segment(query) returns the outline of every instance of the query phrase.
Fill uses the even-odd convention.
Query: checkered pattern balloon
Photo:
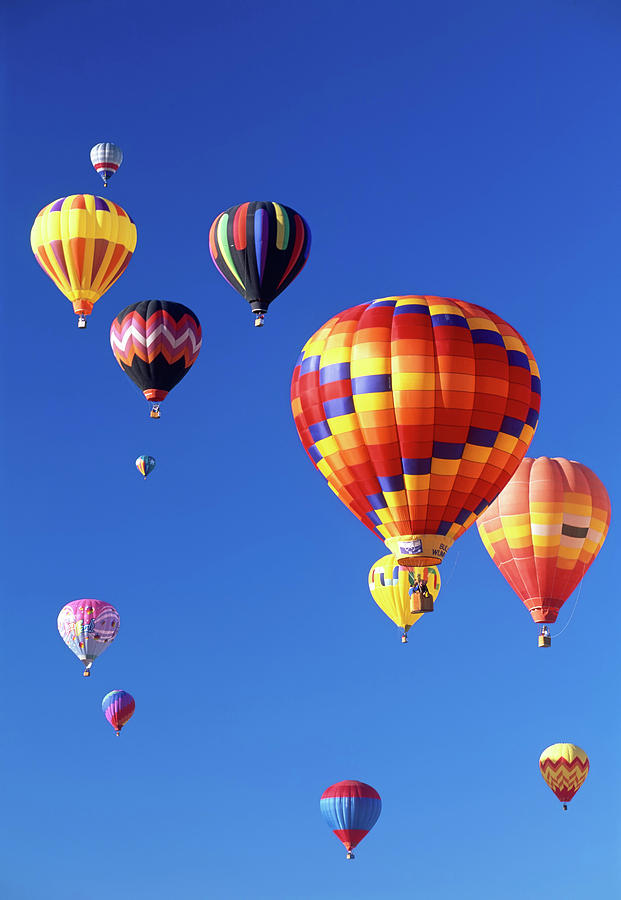
[[[494,563],[525,605],[536,623],[555,623],[560,608],[576,587],[599,552],[606,536],[611,518],[610,501],[605,487],[594,473],[583,464],[565,459],[541,457],[537,459],[525,458],[508,484],[477,522],[480,536]]]
[[[432,565],[440,563],[451,544],[469,527],[506,484],[526,452],[537,424],[540,401],[540,376],[531,351],[516,330],[495,314],[474,304],[431,296],[389,297],[357,306],[335,315],[307,341],[294,370],[291,389],[292,408],[297,430],[307,453],[341,501],[395,553],[401,565]]]

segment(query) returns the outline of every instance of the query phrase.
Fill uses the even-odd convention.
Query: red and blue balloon
[[[354,859],[353,850],[372,828],[379,817],[382,805],[380,796],[374,788],[363,782],[352,780],[347,780],[334,784],[325,790],[320,800],[320,809],[324,818],[334,833],[344,845],[347,851],[347,859]]]
[[[135,701],[131,694],[123,690],[114,690],[105,695],[102,702],[102,709],[107,720],[114,729],[119,737],[122,728],[129,720],[132,716],[135,710]]]

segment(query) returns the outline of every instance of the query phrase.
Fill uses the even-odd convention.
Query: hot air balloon
[[[557,743],[545,749],[540,756],[539,765],[543,778],[557,797],[563,804],[563,809],[567,811],[567,804],[583,784],[589,771],[589,761],[585,752],[576,745],[569,743]]]
[[[160,418],[159,405],[176,384],[185,376],[197,358],[202,343],[200,323],[195,314],[181,303],[152,300],[133,304],[122,310],[112,322],[110,336],[112,350],[121,367],[142,391],[146,399],[152,402],[151,418]]]
[[[120,618],[116,609],[111,605],[95,599],[79,599],[66,604],[60,611],[57,621],[59,633],[66,644],[84,664],[83,676],[89,676],[93,662],[109,645],[116,637],[120,623]]]
[[[347,859],[354,859],[353,848],[367,835],[378,819],[382,808],[381,798],[375,789],[369,785],[359,781],[346,780],[335,784],[326,789],[320,798],[320,810],[327,823],[347,849]]]
[[[102,709],[106,718],[110,724],[115,730],[117,736],[120,736],[121,729],[129,720],[132,716],[135,710],[135,701],[131,694],[123,690],[113,690],[104,696],[102,703]]]
[[[506,484],[527,450],[537,424],[540,399],[538,368],[527,345],[515,330],[494,313],[470,303],[436,297],[408,296],[386,298],[356,306],[334,316],[306,342],[294,371],[291,388],[292,408],[297,430],[308,455],[342,502],[396,555],[399,566],[439,565],[453,542],[467,529]]]
[[[607,533],[611,516],[610,500],[604,486],[592,471],[580,463],[562,458],[525,458],[508,484],[478,521],[479,533],[485,547],[501,573],[526,606],[535,622],[543,626],[539,636],[539,647],[549,647],[551,642],[548,625],[555,622],[560,608],[576,587],[599,552]]]
[[[37,261],[63,294],[72,302],[75,314],[79,315],[78,328],[86,328],[86,317],[91,313],[94,303],[109,289],[125,270],[136,246],[137,234],[133,221],[121,207],[110,201],[88,194],[78,194],[59,199],[40,210],[31,229],[31,245]]]
[[[101,176],[106,187],[108,179],[117,171],[123,160],[123,153],[121,149],[113,143],[107,142],[97,143],[91,150],[90,155],[91,163],[95,169]]]
[[[143,476],[145,481],[150,472],[156,467],[156,460],[152,456],[146,455],[142,455],[137,458],[135,464],[138,470]]]
[[[385,614],[403,631],[401,638],[402,643],[407,643],[407,633],[412,625],[426,612],[432,612],[441,584],[438,568],[434,566],[407,568],[399,565],[394,554],[389,554],[377,561],[369,572],[368,582],[372,597]]]
[[[294,279],[304,267],[309,253],[311,237],[308,223],[292,208],[273,202],[247,202],[232,207],[219,215],[212,224],[209,235],[210,252],[214,263],[225,279],[248,301],[255,316],[255,326],[262,326],[269,305]]]

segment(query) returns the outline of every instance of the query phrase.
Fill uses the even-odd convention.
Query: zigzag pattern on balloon
[[[197,358],[202,342],[201,329],[191,317],[184,315],[178,323],[166,311],[158,311],[146,321],[136,312],[128,314],[120,324],[114,319],[111,329],[110,338],[112,349],[120,363],[131,366],[135,355],[146,362],[150,362],[161,353],[168,363],[172,364],[184,357],[185,367],[189,368]]]
[[[586,779],[589,769],[589,760],[583,761],[576,757],[571,763],[562,757],[555,761],[547,759],[542,763],[540,761],[540,767],[543,777],[562,803],[571,800]]]

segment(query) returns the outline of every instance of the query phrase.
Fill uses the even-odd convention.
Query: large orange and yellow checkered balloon
[[[330,319],[305,345],[293,374],[291,393],[295,423],[306,452],[342,502],[386,544],[402,566],[439,564],[453,541],[463,533],[506,485],[526,452],[537,424],[540,401],[539,373],[530,349],[515,329],[495,314],[474,304],[431,296],[405,296],[381,299],[348,309]]]
[[[610,500],[603,484],[591,470],[581,463],[561,458],[542,457],[537,459],[525,458],[509,483],[477,522],[480,535],[487,550],[499,570],[524,603],[536,623],[555,623],[560,608],[576,587],[600,550],[607,533],[611,516]]]
[[[589,771],[589,761],[586,753],[579,747],[570,743],[557,743],[545,749],[540,756],[539,765],[542,776],[548,785],[567,810],[566,805],[572,798],[585,781]]]
[[[137,232],[134,222],[121,207],[109,200],[88,194],[78,194],[59,199],[43,208],[36,217],[31,232],[31,246],[37,261],[63,294],[71,301],[82,325],[87,321],[83,317],[89,315],[95,302],[109,289],[125,270],[136,246]]]

